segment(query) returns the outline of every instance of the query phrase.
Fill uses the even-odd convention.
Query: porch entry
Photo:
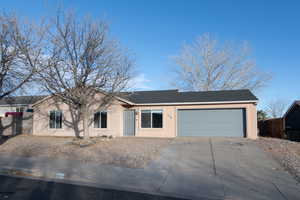
[[[123,135],[126,136],[135,136],[135,110],[125,110],[123,114],[123,127],[124,131]]]

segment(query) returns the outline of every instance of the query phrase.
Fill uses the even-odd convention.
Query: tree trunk
[[[83,127],[83,133],[84,139],[89,139],[89,117],[88,106],[86,105],[82,105],[82,111]]]

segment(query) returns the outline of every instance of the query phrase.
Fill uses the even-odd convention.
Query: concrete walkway
[[[108,188],[138,192],[193,199],[281,199],[286,200],[299,199],[300,193],[300,187],[293,177],[282,169],[279,164],[268,155],[256,146],[255,142],[246,139],[204,138],[176,138],[167,148],[163,149],[159,158],[153,161],[146,167],[142,169],[131,169],[93,163],[84,163],[66,160],[39,158],[5,157],[0,157],[0,164],[2,172],[12,168],[23,170],[38,177],[45,177],[49,179],[59,179],[63,182],[68,181],[75,183],[82,184],[104,188]]]

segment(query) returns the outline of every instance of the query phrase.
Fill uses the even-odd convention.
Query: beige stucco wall
[[[16,111],[16,107],[14,106],[0,106],[0,117],[4,117],[6,112],[15,112]]]
[[[5,106],[0,106],[0,117],[4,117],[6,112],[16,112],[16,109],[19,107],[23,107],[24,109],[25,110],[31,106],[25,105],[3,105]]]
[[[175,137],[176,135],[175,122],[176,124],[176,110],[175,106],[141,106],[139,107],[133,107],[136,111],[136,136],[147,137]],[[163,112],[163,128],[141,128],[141,110],[152,110],[150,109],[155,109],[162,110]]]
[[[177,109],[196,109],[219,108],[244,108],[246,111],[246,138],[257,139],[257,123],[256,106],[252,103],[246,103],[244,104],[225,104],[203,105],[189,105],[147,106],[135,106],[129,109],[134,109],[136,112],[136,130],[135,135],[142,137],[177,137]],[[68,127],[64,124],[62,129],[49,129],[49,112],[58,108],[50,98],[34,108],[35,109],[34,113],[33,132],[34,135],[73,136],[75,135],[74,130]],[[107,110],[107,129],[94,128],[92,123],[89,129],[90,136],[111,135],[116,136],[123,136],[123,112],[126,108],[122,106],[123,102],[116,100]],[[141,128],[141,109],[159,109],[163,110],[163,128]],[[71,116],[67,105],[63,104],[59,104],[59,108],[63,111],[63,116],[66,121],[71,121]],[[93,113],[97,111],[95,108],[90,116],[93,117]],[[80,126],[82,130],[82,125],[80,122]]]
[[[137,111],[136,120],[136,136],[149,137],[177,137],[177,109],[198,109],[221,108],[244,108],[246,111],[246,137],[252,139],[257,139],[257,124],[256,105],[249,103],[246,104],[225,104],[203,105],[184,105],[154,106],[138,106],[133,108]],[[163,128],[141,128],[141,110],[145,110],[148,109],[159,109],[163,110]]]
[[[74,129],[68,125],[72,120],[71,114],[69,111],[68,105],[62,103],[58,104],[54,104],[53,100],[50,99],[34,107],[33,130],[33,135],[52,136],[75,136]],[[107,128],[94,128],[92,120],[89,128],[89,132],[90,136],[112,135],[115,136],[122,136],[123,130],[123,125],[122,120],[124,107],[121,105],[122,103],[116,100],[107,108],[101,110],[107,110]],[[63,123],[61,129],[49,129],[49,114],[51,110],[61,110],[63,114]],[[91,116],[91,121],[95,112],[100,111],[96,108],[99,106],[95,105],[95,106],[91,108]],[[83,136],[82,127],[82,122],[80,122],[78,126],[80,130],[80,136]]]
[[[12,105],[10,106],[0,106],[0,117],[4,117],[6,112],[16,112],[16,110],[17,106]]]

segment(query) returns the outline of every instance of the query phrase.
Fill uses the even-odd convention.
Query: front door
[[[124,122],[123,120],[124,132],[124,136],[134,136],[135,134],[135,110],[125,110],[123,114]]]

